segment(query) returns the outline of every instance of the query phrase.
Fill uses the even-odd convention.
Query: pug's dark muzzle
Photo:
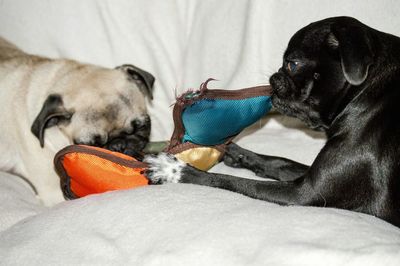
[[[269,81],[272,88],[272,92],[271,99],[273,105],[275,109],[282,113],[290,116],[294,116],[296,112],[290,105],[289,102],[293,100],[291,100],[291,95],[290,90],[294,85],[292,81],[287,77],[285,75],[281,70],[272,75]]]
[[[269,80],[271,86],[273,90],[272,93],[272,95],[283,97],[286,95],[287,96],[290,85],[290,81],[285,75],[281,68],[280,70],[272,75]]]
[[[143,158],[143,153],[142,151],[146,145],[149,141],[149,138],[151,130],[151,118],[147,115],[143,118],[132,121],[132,125],[133,131],[129,134],[123,132],[119,135],[109,140],[103,147],[112,151],[120,152],[133,157],[140,160]]]

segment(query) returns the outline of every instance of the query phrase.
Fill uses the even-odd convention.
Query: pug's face
[[[49,95],[46,100],[41,111],[36,118],[32,126],[32,131],[38,138],[43,148],[44,143],[45,129],[57,125],[63,133],[74,143],[103,147],[130,155],[135,156],[142,150],[149,140],[151,125],[150,119],[146,112],[145,96],[152,98],[152,87],[155,79],[151,74],[131,65],[124,65],[113,70],[82,65],[76,67],[76,73],[67,75],[58,81],[59,86],[56,92]]]
[[[353,18],[343,17],[337,17],[324,20],[313,23],[300,30],[292,37],[284,54],[283,65],[275,74],[270,77],[270,83],[273,89],[272,101],[275,108],[286,115],[297,117],[314,129],[325,130],[329,127],[334,119],[355,96],[362,86],[369,82],[367,78],[374,57],[372,46],[371,29]]]

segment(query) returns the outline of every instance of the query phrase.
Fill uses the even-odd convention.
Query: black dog
[[[273,89],[272,100],[274,107],[284,114],[296,117],[304,121],[312,128],[325,131],[327,136],[327,142],[310,167],[284,158],[256,154],[241,148],[234,144],[230,145],[224,158],[225,164],[235,167],[243,167],[252,170],[259,176],[278,180],[280,182],[250,180],[232,176],[202,172],[166,155],[147,159],[151,166],[148,176],[155,183],[173,182],[198,184],[226,189],[259,199],[286,205],[301,205],[335,207],[366,213],[379,217],[395,225],[400,226],[400,38],[373,29],[352,18],[346,17],[335,17],[312,23],[299,31],[293,36],[284,55],[283,67],[269,79]]]

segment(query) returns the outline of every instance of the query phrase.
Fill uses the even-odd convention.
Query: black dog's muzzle
[[[281,98],[285,98],[290,96],[290,89],[292,84],[291,83],[289,79],[284,74],[282,69],[280,69],[280,70],[271,76],[269,80],[270,84],[272,88],[272,96],[275,96]]]

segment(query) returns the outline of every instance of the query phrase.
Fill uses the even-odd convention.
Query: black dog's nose
[[[288,84],[286,79],[284,75],[281,70],[277,72],[270,77],[269,82],[272,88],[272,93],[275,94],[282,94],[286,91],[287,91]]]
[[[273,92],[275,92],[278,88],[278,84],[279,84],[277,75],[279,74],[277,73],[274,74],[270,77],[269,82],[272,88]]]

